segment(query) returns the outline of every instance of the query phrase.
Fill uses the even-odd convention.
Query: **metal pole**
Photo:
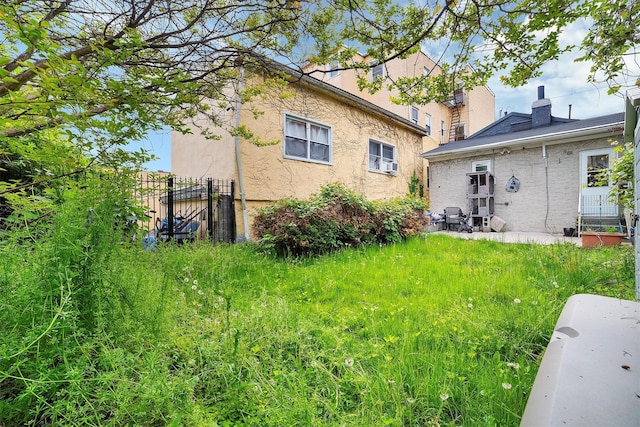
[[[213,183],[211,178],[207,178],[207,232],[209,237],[213,242],[213,222],[214,224],[213,217]]]
[[[174,186],[174,178],[170,177],[168,180],[168,199],[167,197],[168,207],[167,214],[168,240],[172,240],[174,236],[174,196],[173,192]]]
[[[236,157],[238,172],[238,178],[241,201],[244,233],[244,239],[249,242],[250,238],[248,228],[248,218],[246,204],[245,192],[240,144],[240,135],[235,135],[235,145]],[[235,110],[236,118],[236,128],[240,127],[241,97],[241,93],[243,84],[244,72],[243,66],[240,64],[240,73],[236,98],[236,106]],[[234,217],[235,219],[235,212],[233,212]]]

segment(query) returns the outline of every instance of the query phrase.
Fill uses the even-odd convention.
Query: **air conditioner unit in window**
[[[383,162],[382,165],[382,171],[386,173],[395,174],[397,174],[398,170],[398,163],[394,162]]]

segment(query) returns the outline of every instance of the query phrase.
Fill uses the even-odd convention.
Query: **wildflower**
[[[502,387],[506,390],[510,390],[512,387],[513,386],[509,383],[502,383]]]
[[[204,293],[202,290],[198,290],[198,294],[201,295],[205,294]]]
[[[415,401],[415,399],[411,397],[409,397],[408,396],[407,401],[409,404],[413,404]]]
[[[183,279],[185,283],[187,283],[191,280],[187,277],[186,277]]]
[[[198,285],[198,283],[199,283],[197,279],[194,279],[193,282],[194,285]]]
[[[196,285],[192,285],[191,288],[192,290],[196,290],[197,288],[197,286]]]
[[[521,300],[517,298],[515,298],[514,301],[514,303],[518,304],[521,303]]]
[[[396,381],[392,378],[389,378],[388,381],[389,384],[394,384],[395,382]]]
[[[468,309],[469,308],[472,308],[474,306],[472,305],[474,304],[471,303],[467,304]]]
[[[348,358],[344,360],[346,361],[344,362],[347,367],[352,367],[354,364],[354,359],[352,358]]]
[[[233,317],[237,317],[238,316],[238,312],[236,311],[232,311],[231,314]]]
[[[442,401],[446,401],[449,397],[449,395],[445,393],[441,394],[440,393],[440,398]]]
[[[519,365],[518,363],[508,362],[506,364],[507,366],[512,368],[516,370],[518,370],[520,366]]]

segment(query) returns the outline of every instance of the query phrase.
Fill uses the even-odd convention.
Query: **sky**
[[[545,96],[552,102],[552,115],[565,118],[569,116],[569,109],[571,104],[570,118],[583,119],[620,112],[624,110],[624,100],[621,94],[611,95],[607,93],[608,87],[606,83],[588,83],[590,62],[575,62],[575,58],[580,56],[580,52],[569,52],[562,55],[559,59],[544,66],[542,76],[531,81],[526,85],[516,88],[504,86],[496,75],[489,81],[488,86],[495,95],[495,119],[509,112],[531,113],[531,104],[537,99],[537,86],[545,86]],[[156,155],[159,159],[145,164],[147,169],[153,171],[171,171],[171,133],[169,129],[161,132],[150,133],[147,139],[141,141],[142,147]],[[564,32],[560,42],[578,44],[584,36],[588,28],[587,24],[583,22],[574,24]],[[634,76],[640,76],[640,55],[626,57],[628,66]],[[439,56],[439,45],[422,46],[426,54],[433,58]],[[620,82],[630,88],[631,82]]]
[[[531,113],[531,105],[537,98],[537,86],[545,86],[545,97],[551,101],[553,115],[557,117],[569,117],[577,119],[584,119],[624,111],[624,99],[621,94],[611,95],[607,93],[609,86],[605,83],[588,83],[590,63],[573,61],[580,55],[576,52],[564,54],[558,61],[544,65],[542,76],[531,81],[527,85],[517,88],[507,87],[501,84],[498,77],[491,78],[488,85],[495,95],[496,118],[509,112]]]

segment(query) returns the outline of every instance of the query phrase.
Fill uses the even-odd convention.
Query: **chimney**
[[[535,128],[545,126],[549,126],[551,123],[551,103],[549,99],[545,98],[544,90],[544,86],[538,86],[538,98],[532,105],[532,128]]]

